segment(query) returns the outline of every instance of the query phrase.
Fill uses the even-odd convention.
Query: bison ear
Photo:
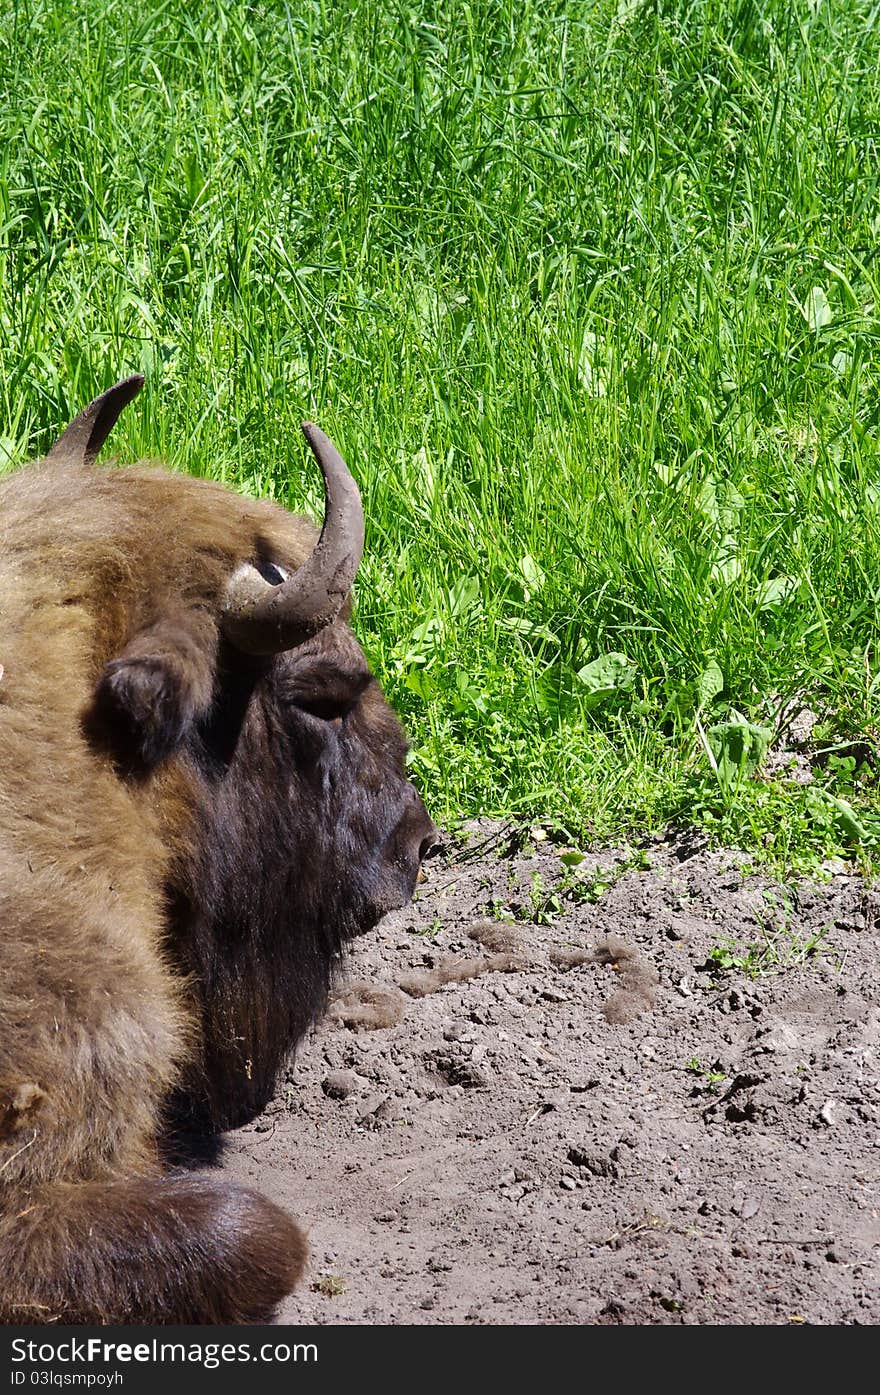
[[[212,702],[217,637],[216,627],[202,611],[174,611],[132,638],[121,654],[106,665],[95,689],[94,700],[86,722],[90,737],[111,752],[120,766],[135,772],[148,770],[172,754],[181,745],[194,723],[206,714]]]
[[[113,751],[119,763],[134,770],[146,770],[153,767],[173,753],[185,736],[193,717],[193,705],[178,677],[162,659],[126,654],[108,663],[96,689],[92,717],[100,726],[104,741]]]
[[[140,392],[145,380],[143,375],[135,374],[119,382],[94,399],[70,424],[52,447],[45,458],[48,462],[75,465],[91,465],[124,407]]]

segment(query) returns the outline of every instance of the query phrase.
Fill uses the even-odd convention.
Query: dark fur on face
[[[212,1123],[229,1128],[255,1115],[271,1097],[278,1066],[325,1005],[332,971],[346,943],[412,897],[419,858],[412,854],[432,832],[419,797],[404,776],[405,745],[399,727],[348,630],[334,627],[259,672],[231,669],[224,685],[225,700],[185,740],[183,763],[192,780],[200,855],[171,867],[168,882],[179,932],[176,941],[181,968],[191,972],[203,1027],[202,1079],[192,1075],[186,1089],[194,1107],[206,1101]]]
[[[213,484],[143,468],[111,472],[54,459],[0,482],[0,1022],[0,1320],[8,1322],[235,1322],[267,1320],[301,1273],[306,1249],[300,1231],[287,1215],[246,1189],[204,1178],[163,1176],[169,1120],[216,1131],[252,1118],[272,1095],[278,1069],[323,1007],[345,944],[412,895],[421,856],[434,839],[433,826],[405,773],[403,735],[342,616],[299,647],[271,658],[247,658],[223,640],[219,623],[227,579],[244,560],[296,571],[314,547],[315,529],[271,504],[237,497]]]

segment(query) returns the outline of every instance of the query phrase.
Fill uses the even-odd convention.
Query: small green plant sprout
[[[347,1285],[345,1279],[338,1275],[332,1274],[326,1274],[320,1276],[309,1285],[313,1291],[321,1294],[326,1297],[331,1298],[337,1297],[345,1293]]]
[[[611,867],[601,867],[589,872],[579,870],[586,856],[578,850],[569,850],[560,854],[560,860],[566,869],[557,887],[557,891],[565,900],[596,903],[629,872],[635,870],[642,871],[649,870],[652,864],[648,855],[643,849],[626,849]]]
[[[814,935],[804,940],[799,938],[784,927],[772,930],[764,925],[764,939],[743,944],[731,939],[724,939],[710,949],[707,958],[708,962],[715,970],[723,972],[736,971],[754,980],[767,974],[785,971],[803,963],[812,955],[831,927],[826,925]]]
[[[554,890],[548,891],[543,878],[539,872],[535,872],[532,877],[528,897],[528,904],[530,912],[529,919],[536,925],[550,925],[557,916],[563,912],[563,906],[558,893]]]
[[[599,869],[587,877],[572,881],[572,890],[577,899],[584,900],[591,903],[597,903],[615,883],[616,879],[613,870]]]
[[[443,930],[443,922],[440,916],[436,916],[427,926],[410,927],[410,933],[422,938],[429,940],[435,940]]]
[[[611,867],[601,867],[590,871],[584,870],[585,854],[578,849],[569,847],[560,851],[559,858],[562,865],[562,874],[553,886],[548,888],[541,873],[535,872],[532,877],[527,906],[521,914],[535,924],[547,925],[564,912],[566,904],[587,902],[596,903],[627,873],[634,870],[648,870],[652,864],[644,850],[626,849]]]
[[[701,1084],[695,1088],[701,1093],[717,1094],[724,1083],[729,1077],[719,1062],[714,1062],[710,1067],[704,1067],[699,1057],[691,1057],[686,1063],[685,1068],[688,1073],[699,1078]]]
[[[516,920],[517,918],[507,901],[493,896],[484,904],[483,911],[487,918],[497,921],[510,923]]]
[[[679,1299],[667,1296],[661,1296],[658,1301],[661,1307],[666,1311],[673,1313],[677,1313],[685,1311],[686,1306],[685,1302]]]
[[[584,862],[585,854],[576,849],[568,849],[559,854],[560,860],[564,866],[572,871]]]

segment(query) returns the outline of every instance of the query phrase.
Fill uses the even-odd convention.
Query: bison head
[[[79,701],[79,733],[95,769],[91,800],[111,801],[127,823],[101,835],[126,847],[123,862],[158,905],[164,952],[182,975],[198,1027],[198,1042],[178,1097],[189,1113],[224,1128],[253,1115],[270,1096],[279,1064],[323,1007],[332,972],[347,941],[411,898],[422,858],[435,842],[435,829],[405,771],[405,739],[347,624],[350,591],[364,543],[359,492],[340,454],[316,426],[303,427],[325,481],[326,510],[319,539],[310,523],[269,502],[241,497],[215,484],[153,468],[96,469],[93,460],[121,410],[143,385],[138,375],[100,395],[66,430],[40,465],[3,483],[8,561],[19,554],[17,610],[33,619],[35,608],[67,637],[48,666],[55,702]],[[81,862],[102,864],[99,848],[87,848]]]

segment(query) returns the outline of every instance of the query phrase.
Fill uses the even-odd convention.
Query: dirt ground
[[[303,1045],[268,1113],[230,1138],[223,1167],[288,1207],[309,1231],[312,1263],[304,1285],[279,1315],[281,1323],[558,1324],[866,1324],[880,1321],[880,1015],[876,990],[880,891],[832,864],[827,882],[778,883],[749,873],[744,855],[670,841],[593,855],[567,872],[552,841],[523,840],[501,825],[478,824],[431,862],[415,905],[387,919],[357,946],[329,1016]],[[567,897],[552,891],[563,875],[571,886]]]

